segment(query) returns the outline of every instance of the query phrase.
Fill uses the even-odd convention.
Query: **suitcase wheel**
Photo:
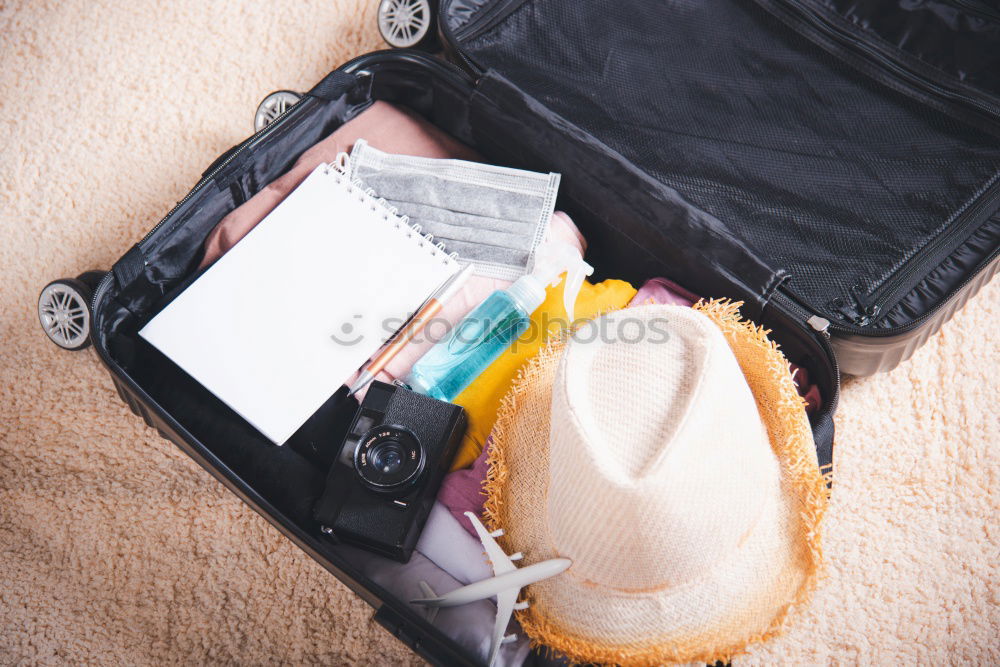
[[[301,99],[302,95],[296,92],[287,90],[283,90],[273,92],[265,97],[263,101],[259,104],[254,117],[254,128],[255,132],[259,132],[270,124],[284,113]]]
[[[105,272],[89,271],[74,279],[66,278],[53,281],[44,287],[39,296],[37,308],[39,320],[43,330],[50,340],[61,348],[72,351],[81,350],[90,345],[91,300],[94,288]]]
[[[378,29],[384,41],[394,48],[419,48],[430,51],[437,45],[436,31],[432,30],[437,8],[437,0],[380,0],[377,15]]]

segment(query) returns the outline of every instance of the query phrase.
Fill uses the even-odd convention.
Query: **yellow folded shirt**
[[[531,315],[532,323],[522,336],[518,339],[458,396],[453,402],[465,408],[468,416],[468,428],[452,466],[452,470],[468,467],[479,456],[492,429],[502,400],[521,366],[535,355],[547,341],[549,336],[567,325],[567,316],[563,303],[563,282],[556,287],[547,289],[546,301]],[[637,292],[627,281],[607,280],[595,285],[585,281],[582,285],[575,306],[576,319],[591,319],[603,313],[626,307]],[[544,329],[547,335],[540,335]]]

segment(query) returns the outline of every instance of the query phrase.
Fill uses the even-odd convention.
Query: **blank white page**
[[[395,331],[459,265],[358,189],[334,167],[320,166],[257,226],[148,323],[139,333],[276,444],[283,444]]]

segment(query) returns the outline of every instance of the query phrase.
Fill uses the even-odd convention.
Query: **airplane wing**
[[[487,664],[492,667],[500,648],[505,641],[505,632],[514,610],[519,589],[513,588],[502,591],[497,594],[497,612],[494,629],[489,658]]]
[[[486,554],[490,561],[495,577],[517,569],[513,562],[497,543],[491,534],[489,533],[475,514],[471,512],[464,512],[475,529],[484,547]]]

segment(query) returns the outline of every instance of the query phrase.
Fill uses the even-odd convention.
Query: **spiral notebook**
[[[439,285],[460,268],[455,259],[411,227],[389,207],[347,175],[345,166],[321,165],[257,226],[141,329],[140,334],[277,445],[285,442],[368,358],[374,354]]]

